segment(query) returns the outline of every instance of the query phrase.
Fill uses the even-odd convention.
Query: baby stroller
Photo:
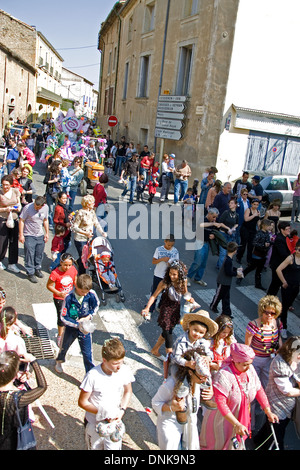
[[[98,236],[91,242],[88,259],[88,269],[91,276],[94,282],[98,283],[101,293],[101,301],[103,305],[106,305],[106,294],[112,294],[116,295],[116,302],[125,302],[125,297],[120,282],[116,274],[115,270],[115,266],[113,260],[113,251],[110,242],[104,237]],[[114,275],[115,281],[113,289],[109,287],[109,284],[105,281],[101,272],[100,260],[103,253],[110,253],[110,260],[112,267],[114,271]]]

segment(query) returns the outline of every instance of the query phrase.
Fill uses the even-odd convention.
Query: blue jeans
[[[293,196],[293,204],[292,208],[291,221],[294,222],[294,218],[299,219],[300,215],[300,196]]]
[[[174,203],[177,203],[179,199],[181,201],[186,193],[188,188],[188,180],[185,180],[175,179],[174,186]]]
[[[122,193],[122,196],[125,196],[128,191],[130,190],[130,195],[129,202],[133,202],[136,186],[137,177],[135,176],[130,176],[128,181],[127,185]]]
[[[48,206],[49,210],[48,218],[49,222],[49,226],[52,227],[53,227],[54,223],[53,221],[54,209],[55,202],[52,197],[49,193],[46,193],[46,202]]]
[[[202,279],[207,263],[209,251],[209,245],[206,241],[202,247],[201,249],[195,251],[194,255],[194,259],[192,264],[189,269],[187,277],[191,279],[195,278],[195,281],[198,281]]]
[[[140,168],[139,173],[144,176],[144,180],[147,185],[149,181],[150,172],[147,170],[143,168]]]
[[[78,269],[78,273],[79,275],[84,274],[86,274],[86,270],[84,267],[81,259],[83,247],[85,246],[87,242],[82,241],[78,241],[74,239],[74,243],[79,256],[78,260],[77,258]]]
[[[218,270],[219,269],[220,269],[225,259],[227,251],[226,248],[224,248],[219,245],[219,256],[218,261],[216,266]],[[235,233],[231,235],[222,232],[227,242],[227,244],[232,241],[236,242],[236,235]]]
[[[67,352],[75,340],[78,339],[79,344],[80,348],[83,358],[84,365],[86,373],[94,367],[92,355],[92,338],[91,334],[85,335],[79,331],[79,329],[67,326],[66,325],[64,332],[62,345],[56,360],[59,362],[65,362],[65,359]]]
[[[125,160],[125,157],[121,156],[117,156],[116,159],[115,167],[115,171],[114,174],[120,176],[121,174],[122,169],[122,165]]]
[[[36,270],[41,270],[45,244],[44,239],[44,235],[38,237],[30,236],[25,236],[24,249],[25,261],[24,263],[27,275],[34,275]]]
[[[69,203],[69,209],[72,213],[74,206],[74,204],[77,193],[77,189],[75,190],[70,190],[69,193],[70,198]]]

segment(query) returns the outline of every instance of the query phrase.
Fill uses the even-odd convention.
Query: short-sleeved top
[[[18,334],[14,332],[13,328],[11,328],[8,333],[6,339],[0,338],[0,353],[4,352],[5,351],[14,351],[20,356],[26,354],[26,346],[24,341]]]
[[[251,343],[251,346],[254,351],[256,356],[263,357],[269,357],[273,353],[274,353],[278,346],[279,336],[278,326],[272,330],[267,330],[269,331],[264,330],[262,334],[261,327],[257,325],[256,321],[250,321],[247,326],[246,330],[252,335],[253,335]],[[282,329],[282,324],[280,324],[279,329]]]
[[[38,237],[43,235],[43,226],[44,220],[48,220],[48,214],[49,210],[47,205],[42,206],[39,210],[35,209],[34,201],[24,207],[21,212],[20,217],[24,222],[24,236],[31,236]]]
[[[135,381],[133,374],[129,367],[123,364],[118,372],[108,375],[104,373],[100,364],[99,364],[88,372],[80,386],[81,389],[85,392],[91,393],[89,400],[97,409],[102,408],[103,410],[107,409],[111,409],[114,407],[119,407],[124,393],[124,386],[129,384]],[[86,418],[89,423],[96,424],[96,415],[86,411]],[[104,415],[102,419],[106,419]]]
[[[77,276],[77,271],[75,267],[71,266],[66,272],[62,272],[59,268],[59,267],[53,270],[50,275],[50,280],[54,282],[55,282],[55,289],[59,291],[60,292],[65,292],[68,294],[73,290],[76,276]],[[61,298],[53,293],[53,297],[57,299]]]
[[[17,205],[20,203],[20,193],[18,189],[13,187],[7,193],[3,193],[1,189],[0,196],[0,208],[4,208]],[[8,218],[9,213],[8,211],[6,212],[1,212],[0,214],[1,218],[6,219]],[[13,219],[15,220],[18,218],[18,214],[16,212],[12,212]]]
[[[177,249],[173,246],[171,250],[167,250],[164,246],[159,246],[161,247],[156,248],[155,252],[153,256],[156,259],[165,258],[163,257],[168,257],[171,259],[179,259],[179,253]],[[161,278],[162,280],[164,276],[168,266],[168,263],[161,261],[161,262],[155,265],[154,274],[155,276]]]

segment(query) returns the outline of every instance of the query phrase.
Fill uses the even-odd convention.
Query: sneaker
[[[208,286],[207,285],[207,283],[205,281],[201,280],[195,280],[196,283],[204,287]]]
[[[16,264],[8,264],[8,265],[7,269],[15,273],[20,273],[20,269],[18,268]]]
[[[190,287],[191,285],[192,279],[188,278],[187,279],[187,287]]]
[[[287,338],[287,330],[286,329],[282,329],[280,333],[282,338],[285,339]]]
[[[36,276],[34,275],[28,275],[28,280],[33,283],[37,283],[38,282]]]
[[[36,270],[35,272],[35,276],[39,278],[43,278],[44,276],[42,272],[40,271],[42,270]]]
[[[6,268],[6,267],[1,261],[0,263],[0,270],[5,270]]]
[[[60,362],[56,362],[55,367],[55,371],[60,374],[64,372],[62,367],[62,363]]]

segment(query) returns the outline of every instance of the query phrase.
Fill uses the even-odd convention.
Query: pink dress
[[[213,386],[218,395],[220,394],[226,397],[226,407],[217,400],[216,401],[218,408],[215,410],[209,410],[205,412],[201,429],[200,438],[200,446],[201,450],[233,450],[231,438],[234,437],[234,427],[223,417],[230,411],[238,419],[240,414],[242,399],[242,395],[236,378],[228,364],[226,364],[213,376]],[[240,381],[246,389],[249,405],[256,397],[263,408],[268,407],[268,401],[263,390],[259,379],[252,364],[246,372],[238,374]]]

